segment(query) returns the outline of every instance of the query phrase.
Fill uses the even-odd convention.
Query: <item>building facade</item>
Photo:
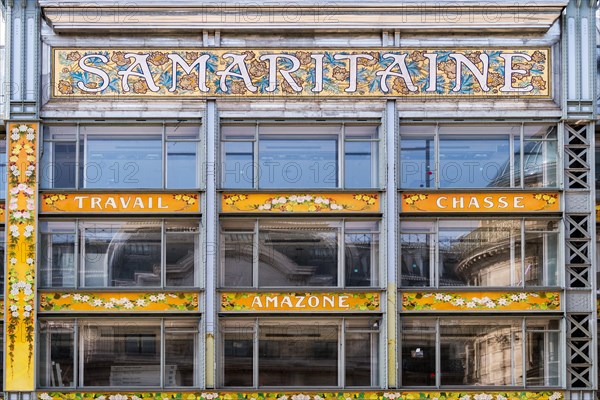
[[[3,1],[6,28],[4,125],[5,129],[4,241],[3,390],[8,399],[189,399],[292,400],[417,398],[433,400],[594,399],[598,391],[596,186],[590,185],[600,169],[596,161],[596,1],[484,2],[474,1],[268,2],[138,1]]]

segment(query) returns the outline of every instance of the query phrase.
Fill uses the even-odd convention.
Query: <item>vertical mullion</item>
[[[253,386],[256,390],[259,386],[259,358],[258,360],[259,344],[260,328],[259,319],[255,318],[254,324],[253,337]]]
[[[345,339],[346,319],[342,317],[341,324],[338,324],[339,329],[338,336],[339,345],[338,346],[339,353],[338,356],[338,386],[343,388],[345,385]]]
[[[73,322],[74,326],[73,332],[74,340],[73,338],[74,343],[73,360],[74,370],[73,381],[75,386],[84,386],[81,384],[79,384],[79,367],[78,359],[83,357],[79,357],[79,331],[78,320],[74,318]],[[51,374],[53,373],[51,370]]]
[[[338,278],[338,282],[337,287],[346,287],[345,279],[346,275],[345,255],[346,249],[345,243],[346,243],[345,223],[345,219],[342,219],[340,228],[338,231],[340,234],[340,239],[338,239],[339,246],[338,253],[339,260],[338,263],[338,269],[337,274]]]
[[[525,369],[526,361],[527,349],[528,345],[526,325],[526,319],[524,316],[521,320],[522,342],[522,355],[521,370],[521,374],[523,381],[521,386],[527,388],[527,378]]]
[[[524,154],[525,150],[524,149],[524,125],[522,122],[520,132],[520,149],[519,153],[520,161],[520,188],[525,188],[525,175],[524,158]]]
[[[166,124],[163,120],[162,127],[162,132],[161,136],[162,146],[161,145],[162,151],[162,155],[161,159],[162,163],[162,177],[161,184],[163,191],[167,186],[167,173],[168,175],[167,166],[167,153],[166,130]]]
[[[255,133],[253,143],[253,178],[252,176],[253,184],[253,189],[260,189],[259,182],[259,175],[260,171],[259,162],[259,123],[257,122],[255,126]]]
[[[81,123],[77,122],[76,129],[76,137],[75,142],[76,146],[75,157],[75,181],[74,188],[80,188],[80,166],[81,161],[80,156],[81,158],[80,149],[80,124]],[[83,165],[84,169],[85,171],[85,165]],[[54,162],[53,158],[51,162]],[[54,175],[53,177],[53,183],[54,181]],[[51,148],[54,149],[53,145]],[[51,186],[54,187],[54,184]]]
[[[74,264],[75,272],[74,270],[75,278],[75,287],[78,288],[81,286],[81,276],[80,276],[82,269],[82,260],[83,260],[80,256],[80,252],[85,248],[84,243],[82,243],[80,235],[80,220],[76,218],[75,223],[74,253],[74,260],[75,266]]]
[[[336,161],[339,168],[337,168],[338,172],[338,181],[336,187],[339,188],[346,188],[345,175],[345,143],[346,145],[345,138],[345,124],[343,121],[340,128],[340,134],[338,142],[339,142],[338,147],[338,153],[339,151],[338,159]]]
[[[525,219],[520,219],[520,224],[521,224],[520,228],[521,242],[520,256],[521,260],[521,269],[522,283],[521,287],[525,289],[526,283],[525,258],[526,254],[525,250],[526,244]]]
[[[166,223],[164,219],[161,219],[161,286],[163,289],[166,288],[166,251],[167,247],[166,244],[167,240]]]
[[[165,333],[164,318],[161,318],[160,321],[160,387],[163,388],[165,387],[164,377],[165,365]]]
[[[440,319],[436,317],[435,332],[435,372],[435,380],[436,380],[435,384],[436,388],[440,388],[441,384],[441,353],[440,355],[441,346],[440,320]]]
[[[510,187],[513,188],[515,187],[515,180],[514,155],[515,150],[514,146],[514,143],[515,139],[513,134],[512,131],[509,135],[509,163],[510,183]]]
[[[434,163],[433,170],[435,171],[434,176],[434,188],[439,190],[440,186],[440,176],[441,172],[440,157],[440,148],[439,127],[439,123],[435,125],[434,144]]]
[[[259,264],[259,258],[260,250],[259,248],[260,244],[259,231],[260,233],[259,226],[259,220],[255,218],[254,222],[253,239],[252,264],[253,265],[252,272],[252,288],[259,288],[259,270],[258,272]]]
[[[439,219],[435,219],[433,226],[434,232],[431,233],[430,240],[432,237],[434,243],[433,246],[433,255],[432,259],[429,264],[430,274],[430,286],[435,288],[439,288],[439,267],[438,269],[439,261]],[[431,248],[430,253],[431,255]]]

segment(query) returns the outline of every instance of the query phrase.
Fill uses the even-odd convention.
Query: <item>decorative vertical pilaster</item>
[[[8,124],[7,136],[8,170],[6,254],[5,315],[5,391],[33,391],[35,387],[35,318],[36,269],[37,215],[37,143],[39,128],[38,122],[14,122]]]

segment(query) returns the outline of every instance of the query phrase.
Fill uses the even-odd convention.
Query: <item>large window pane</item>
[[[253,286],[253,263],[255,246],[254,243],[254,232],[255,220],[249,221],[224,221],[221,223],[222,231],[221,237],[222,281],[222,285],[226,287],[248,287]]]
[[[435,147],[434,138],[431,134],[422,136],[402,136],[400,143],[400,169],[401,173],[400,182],[400,187],[405,188],[435,188]]]
[[[538,320],[532,319],[527,321],[527,344],[525,365],[527,385],[544,387],[553,386],[560,386],[561,382],[560,355],[561,350],[560,343],[560,333],[558,320]]]
[[[426,287],[431,285],[430,274],[431,263],[435,253],[435,242],[433,232],[433,222],[425,221],[401,221],[400,246],[400,252],[401,282],[402,286],[421,286]]]
[[[98,222],[82,225],[82,241],[84,245],[84,252],[82,264],[84,286],[95,287],[118,286],[140,286],[144,287],[161,285],[161,230],[160,221]]]
[[[401,356],[402,386],[435,386],[436,382],[436,320],[402,318],[402,344]]]
[[[338,337],[339,327],[318,324],[304,325],[296,323],[272,324],[260,326],[259,345],[259,386],[338,386]]]
[[[281,137],[273,137],[266,135],[261,135],[259,142],[259,188],[271,188],[334,188],[338,186],[338,141],[337,137],[312,136],[303,138]]]
[[[223,142],[224,154],[224,162],[222,174],[223,182],[223,188],[233,188],[244,189],[253,188],[254,184],[254,142]]]
[[[556,221],[539,221],[534,220],[525,222],[525,258],[524,260],[526,285],[537,286],[554,286],[559,284],[558,257],[558,227]]]
[[[66,222],[58,221],[56,222],[40,222],[41,238],[41,255],[40,266],[38,271],[41,287],[75,287],[75,222]]]
[[[345,285],[349,287],[374,286],[378,284],[379,236],[376,222],[347,222],[345,228]]]
[[[252,326],[236,326],[237,330],[233,332],[227,332],[223,333],[223,385],[227,387],[249,387],[253,386],[253,333]]]
[[[514,261],[516,257],[520,257],[520,250],[517,246],[517,241],[520,236],[520,222],[508,220],[504,221],[484,220],[480,221],[439,221],[439,286],[510,286],[522,281],[521,276],[521,263]]]
[[[166,142],[167,154],[167,182],[166,187],[170,189],[189,188],[197,188],[197,182],[198,166],[197,159],[197,142],[170,142]]]
[[[498,175],[510,158],[510,139],[508,135],[491,135],[487,134],[474,136],[466,135],[440,135],[440,153],[439,157],[440,167],[439,172],[441,188],[482,188],[489,187]]]
[[[345,141],[345,167],[344,179],[346,188],[371,188],[377,186],[377,177],[378,169],[376,164],[377,156],[377,142],[365,141]]]
[[[39,343],[38,374],[38,382],[41,387],[75,387],[74,375],[75,377],[74,350],[75,345],[74,336],[74,325],[73,321],[63,320],[40,322]]]
[[[345,345],[345,386],[350,387],[369,387],[378,386],[378,370],[379,366],[378,353],[378,338],[379,320],[374,321],[364,320],[346,320]]]
[[[199,234],[198,223],[195,221],[166,221],[165,249],[166,271],[166,286],[192,286],[196,284],[196,274],[199,255]]]
[[[319,222],[298,224],[294,222],[281,222],[273,221],[260,223],[259,232],[259,286],[265,287],[272,286],[337,286],[339,230],[324,223]]]
[[[136,126],[87,126],[80,129],[85,136],[85,159],[84,188],[128,188],[132,189],[149,188],[159,188],[163,187],[162,178],[163,165],[162,160],[162,126],[148,126],[144,127]]]
[[[161,377],[160,362],[160,321],[138,319],[117,322],[105,320],[81,322],[80,331],[81,350],[83,382],[84,386],[134,387],[139,386],[160,386]]]
[[[523,341],[520,320],[486,320],[480,318],[472,320],[440,320],[440,351],[441,385],[464,385],[505,386],[522,385],[522,350]]]
[[[526,187],[557,187],[557,156],[558,152],[557,143],[557,130],[556,126],[539,125],[525,125],[524,130],[524,172],[524,183]]]
[[[190,387],[197,386],[197,376],[195,366],[197,364],[198,334],[198,325],[197,321],[181,320],[172,320],[170,321],[165,321],[165,354],[164,377],[164,386],[169,387],[179,387],[183,386]]]

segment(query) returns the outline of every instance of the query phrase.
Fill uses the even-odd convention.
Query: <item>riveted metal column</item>
[[[567,397],[574,399],[593,399],[597,383],[597,375],[595,363],[597,356],[596,323],[596,274],[593,262],[595,255],[595,232],[593,155],[594,149],[595,90],[594,86],[596,70],[595,61],[595,1],[584,1],[572,0],[567,7],[563,19],[562,59],[563,63],[563,115],[564,149],[563,157],[564,167],[565,212],[564,216],[565,234],[565,254],[566,354],[566,375]]]

